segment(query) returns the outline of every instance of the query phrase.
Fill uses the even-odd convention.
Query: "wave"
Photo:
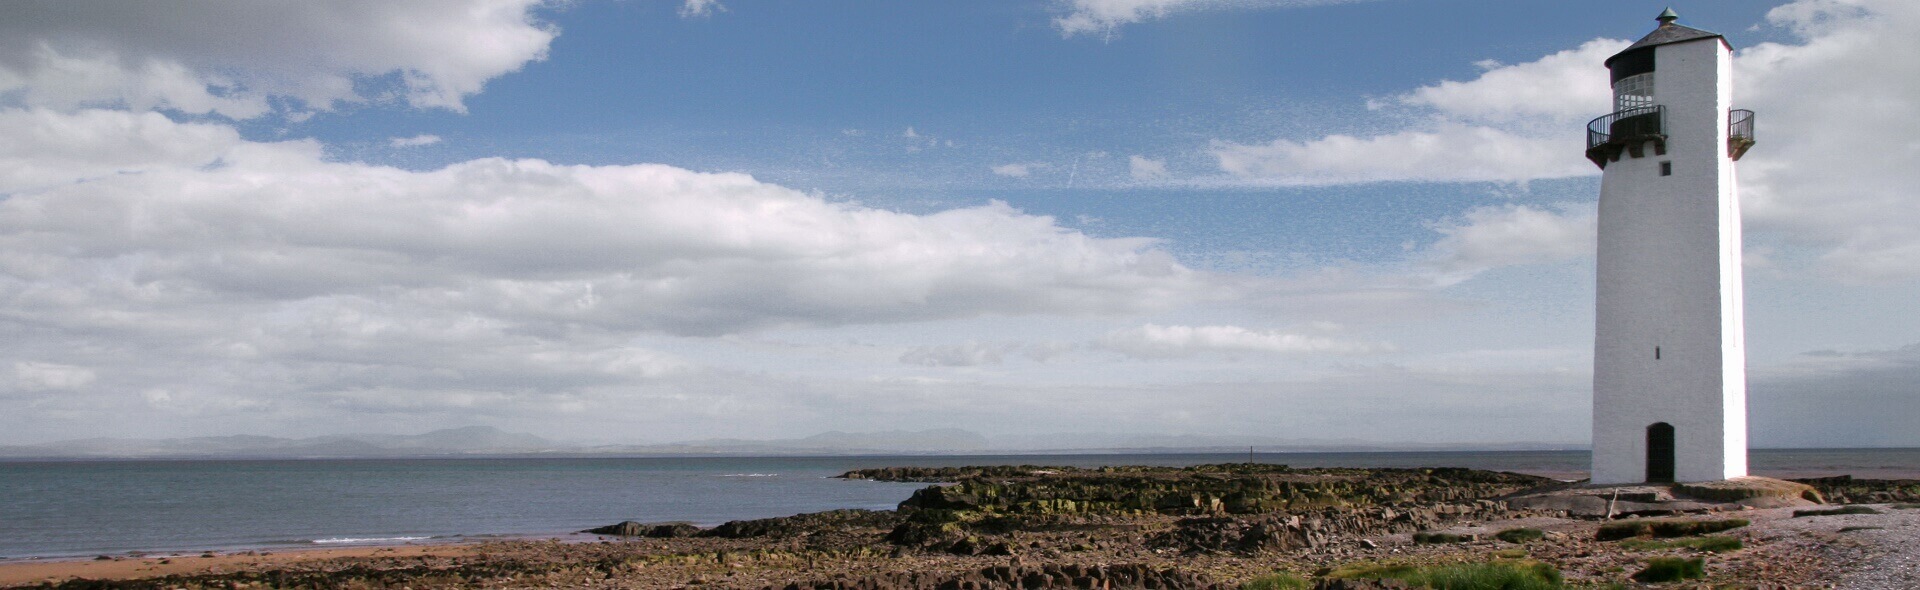
[[[397,537],[386,537],[352,538],[346,537],[338,538],[316,539],[308,542],[315,544],[358,544],[415,541],[432,539],[432,536],[401,536]]]
[[[780,475],[776,473],[738,473],[734,474],[719,475],[718,477],[777,477]]]

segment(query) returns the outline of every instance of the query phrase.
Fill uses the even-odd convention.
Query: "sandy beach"
[[[427,557],[444,558],[472,555],[482,542],[455,542],[440,544],[416,544],[369,546],[300,548],[286,550],[221,553],[156,553],[139,557],[118,556],[107,559],[79,558],[18,559],[0,562],[0,586],[17,586],[76,579],[125,580],[181,575],[214,574],[241,571],[261,571],[313,561],[369,558],[398,559]]]

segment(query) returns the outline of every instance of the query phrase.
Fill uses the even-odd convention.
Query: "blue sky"
[[[19,3],[0,8],[0,214],[0,445],[76,437],[404,432],[481,423],[577,441],[638,442],[958,426],[1003,438],[1050,433],[1179,434],[1418,443],[1585,442],[1591,372],[1594,169],[1579,156],[1582,124],[1608,107],[1602,59],[1649,30],[1663,3],[1208,0],[1014,0],[983,2],[856,2],[447,0],[414,4],[186,5]],[[1684,24],[1725,33],[1738,50],[1736,100],[1761,112],[1761,143],[1741,165],[1748,233],[1747,285],[1756,444],[1774,446],[1914,445],[1920,358],[1920,204],[1911,196],[1920,117],[1920,10],[1895,0],[1799,0],[1680,4]]]

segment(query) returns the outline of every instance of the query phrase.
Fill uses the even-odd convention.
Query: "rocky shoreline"
[[[1257,463],[1176,468],[1116,467],[1093,469],[1043,466],[873,469],[843,473],[844,478],[931,483],[891,511],[842,510],[697,527],[686,523],[621,522],[561,540],[494,542],[404,553],[378,549],[365,554],[257,564],[238,561],[218,567],[160,575],[56,577],[10,588],[770,588],[774,589],[1017,588],[1132,588],[1205,589],[1247,587],[1400,588],[1435,568],[1480,568],[1557,580],[1550,587],[1640,587],[1635,577],[1660,559],[1699,564],[1692,584],[1761,588],[1843,587],[1868,564],[1897,558],[1920,541],[1920,481],[1825,478],[1789,483],[1771,480],[1731,491],[1677,487],[1635,492],[1637,517],[1653,519],[1624,538],[1601,541],[1618,521],[1565,506],[1592,506],[1594,490],[1534,476],[1463,469],[1296,469]],[[1803,514],[1817,501],[1857,504],[1873,513]],[[1608,513],[1620,517],[1620,491],[1608,498]],[[1663,537],[1658,532],[1715,529],[1728,530]]]

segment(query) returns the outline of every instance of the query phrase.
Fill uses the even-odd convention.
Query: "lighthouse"
[[[1589,123],[1586,157],[1603,170],[1598,213],[1597,287],[1591,482],[1595,484],[1714,481],[1747,475],[1747,437],[1741,222],[1734,163],[1753,145],[1753,112],[1732,109],[1731,48],[1722,35],[1677,24],[1678,16],[1668,8],[1651,33],[1605,61],[1613,91],[1613,112]]]

